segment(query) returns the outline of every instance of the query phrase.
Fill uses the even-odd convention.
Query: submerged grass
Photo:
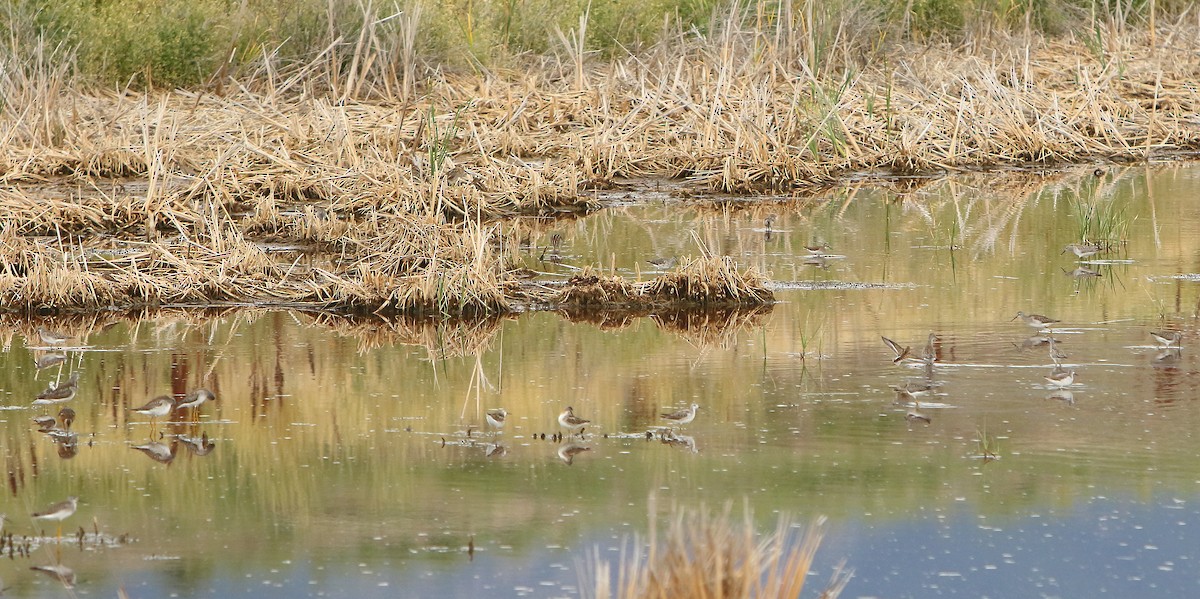
[[[757,535],[748,507],[743,522],[737,523],[728,504],[723,511],[675,509],[660,542],[655,513],[651,512],[649,547],[643,551],[640,540],[633,540],[633,549],[624,546],[614,581],[612,565],[597,552],[584,565],[583,595],[592,599],[641,599],[677,597],[754,598],[797,598],[802,593],[823,534],[820,521],[814,522],[801,537],[788,516],[781,516],[773,533]],[[839,596],[852,574],[839,568],[820,597],[832,599]]]

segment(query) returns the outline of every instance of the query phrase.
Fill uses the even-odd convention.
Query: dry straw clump
[[[271,304],[419,314],[473,314],[512,311],[518,302],[558,306],[762,303],[772,300],[760,277],[723,258],[703,258],[647,284],[582,274],[561,290],[528,289],[510,275],[522,245],[495,223],[501,218],[594,210],[589,190],[611,188],[620,177],[679,177],[699,188],[738,192],[820,187],[857,171],[934,172],[975,167],[1072,162],[1101,158],[1135,160],[1200,149],[1200,97],[1194,92],[1196,24],[1177,23],[1139,28],[1094,21],[1088,35],[1047,38],[1033,31],[968,36],[958,45],[904,42],[877,48],[856,25],[862,11],[814,11],[812,4],[752,2],[727,8],[702,30],[666,36],[635,54],[598,59],[587,50],[586,15],[557,56],[530,57],[518,65],[457,74],[401,55],[397,69],[395,39],[367,30],[354,42],[336,38],[309,62],[289,63],[270,53],[239,70],[216,73],[213,87],[200,90],[94,91],[72,78],[68,51],[21,43],[0,58],[0,261],[0,301],[21,310],[89,309],[169,304]],[[419,13],[404,15],[408,28],[420,30]],[[362,22],[381,24],[385,15],[371,13]]]
[[[662,541],[658,539],[657,523],[652,511],[647,551],[634,539],[634,549],[623,548],[614,583],[611,564],[601,556],[598,549],[584,565],[583,595],[594,599],[664,599],[680,597],[703,597],[727,599],[798,598],[802,593],[823,534],[820,521],[814,522],[801,537],[788,517],[781,516],[774,531],[765,535],[757,535],[749,510],[740,524],[733,518],[728,504],[723,511],[715,514],[705,509],[692,510],[676,509],[668,523]],[[838,596],[848,582],[851,574],[838,568],[820,597],[832,599]]]

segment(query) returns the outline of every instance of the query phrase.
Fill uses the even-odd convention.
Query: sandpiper
[[[1180,343],[1182,338],[1182,333],[1178,331],[1170,331],[1168,332],[1151,332],[1150,334],[1158,344],[1165,348],[1172,347],[1180,347]]]
[[[1082,259],[1097,255],[1101,250],[1100,244],[1090,243],[1079,243],[1066,245],[1060,254],[1060,255],[1070,251],[1077,256],[1077,258]]]
[[[677,262],[677,258],[672,256],[670,257],[661,257],[647,260],[647,263],[656,268],[662,270],[672,268]]]
[[[690,408],[677,410],[673,412],[661,413],[661,417],[674,425],[680,426],[685,425],[693,421],[696,415],[696,411],[699,407],[697,403],[692,403]]]
[[[38,336],[43,343],[51,345],[60,345],[71,339],[72,337],[63,333],[46,329],[45,327],[39,326],[37,329]]]
[[[69,496],[65,501],[59,502],[42,511],[33,513],[32,516],[35,520],[45,520],[58,522],[58,530],[57,537],[61,538],[62,521],[74,514],[77,508],[78,496]]]
[[[902,347],[896,342],[882,335],[881,337],[883,341],[896,355],[892,362],[897,364],[908,358],[912,348],[909,346]]]
[[[1057,369],[1049,375],[1044,378],[1053,386],[1061,388],[1070,386],[1074,383],[1075,375],[1075,371],[1066,371],[1059,369]]]
[[[175,400],[171,396],[162,395],[151,400],[141,407],[133,408],[132,411],[151,417],[151,424],[153,425],[156,419],[170,414],[175,404]]]
[[[40,405],[59,403],[69,401],[75,397],[78,389],[79,372],[75,371],[66,382],[60,385],[52,385],[38,395],[33,404]]]
[[[927,364],[931,364],[937,360],[937,343],[940,339],[936,334],[931,332],[928,336],[926,345],[923,351],[922,358]]]
[[[193,391],[184,398],[184,401],[175,406],[176,411],[181,410],[186,408],[191,409],[198,409],[204,403],[211,400],[215,401],[216,397],[212,392],[205,388],[201,388]]]
[[[494,428],[498,429],[502,429],[506,423],[507,412],[505,408],[498,408],[486,412],[485,417],[488,424]]]
[[[1062,321],[1038,314],[1028,314],[1020,311],[1009,321],[1021,319],[1026,325],[1040,329],[1047,329],[1054,324]]]
[[[570,434],[580,434],[583,430],[591,421],[577,417],[573,411],[573,407],[568,406],[558,417],[559,424],[564,428],[568,429]]]

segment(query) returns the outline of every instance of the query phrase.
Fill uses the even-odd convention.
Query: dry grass
[[[649,548],[644,555],[639,540],[633,540],[634,550],[622,550],[614,588],[610,563],[596,552],[585,566],[587,579],[581,585],[584,596],[594,599],[644,599],[684,597],[783,599],[799,598],[823,535],[820,522],[814,522],[801,538],[788,516],[781,516],[774,531],[766,535],[756,535],[749,509],[739,526],[727,505],[723,512],[714,514],[704,509],[697,510],[675,509],[660,543],[653,510],[651,514]],[[820,597],[832,599],[838,596],[852,574],[838,569]]]
[[[562,57],[528,57],[524,68],[454,74],[404,61],[402,70],[373,71],[388,42],[371,34],[330,48],[343,58],[290,65],[267,53],[256,67],[216,81],[215,90],[94,92],[72,81],[66,51],[20,45],[0,62],[0,193],[0,297],[6,305],[27,311],[171,305],[275,304],[349,311],[439,315],[494,314],[513,310],[517,303],[553,307],[761,304],[772,301],[758,274],[739,271],[727,258],[703,257],[649,283],[583,273],[560,290],[522,284],[512,275],[522,244],[497,221],[515,215],[582,213],[595,208],[589,190],[611,188],[622,177],[684,177],[694,189],[751,193],[762,189],[813,190],[860,171],[937,173],[982,167],[1112,160],[1141,160],[1200,150],[1197,24],[1158,22],[1154,29],[1093,23],[1094,30],[1056,38],[999,31],[952,46],[935,43],[878,48],[856,34],[854,10],[821,15],[757,2],[731,9],[702,33],[678,33],[632,56],[598,60],[588,52],[582,32],[565,32]]]

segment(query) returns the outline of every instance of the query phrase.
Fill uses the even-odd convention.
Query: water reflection
[[[42,548],[23,558],[28,566],[68,563],[90,594],[113,595],[120,585],[141,586],[147,595],[225,593],[282,597],[305,593],[385,595],[402,586],[420,596],[480,593],[463,581],[488,580],[487,596],[536,595],[540,582],[559,593],[575,584],[574,560],[593,543],[615,552],[614,540],[644,523],[648,493],[658,490],[684,506],[747,500],[758,514],[830,515],[826,567],[844,556],[857,573],[848,593],[926,595],[939,583],[969,595],[990,594],[1001,570],[1015,597],[1035,593],[1033,579],[1083,564],[1138,565],[1160,584],[1184,595],[1192,581],[1157,571],[1153,557],[1111,545],[1086,556],[1072,539],[1103,539],[1098,521],[1114,510],[1138,519],[1200,525],[1192,505],[1178,514],[1171,497],[1187,502],[1200,473],[1185,448],[1199,418],[1200,371],[1186,344],[1194,336],[1200,249],[1200,208],[1188,199],[1200,170],[1168,170],[1148,175],[969,178],[897,188],[862,185],[815,199],[728,201],[702,207],[622,206],[586,218],[527,224],[526,265],[550,281],[595,263],[636,278],[652,257],[695,255],[699,242],[772,274],[780,304],[755,310],[531,313],[522,316],[446,322],[252,310],[57,317],[31,322],[0,313],[6,417],[0,423],[10,504],[34,508],[75,493],[83,499],[75,521],[95,536],[130,540],[99,551],[63,545],[62,562]],[[1080,262],[1062,249],[1082,237],[1072,210],[1100,201],[1126,205],[1128,243]],[[1052,330],[1011,321],[1017,309],[1055,315]],[[25,572],[23,593],[50,595],[59,581]],[[160,395],[174,406],[151,420],[130,410]],[[59,404],[32,405],[39,393],[66,389],[75,375],[75,395]],[[1160,542],[1163,526],[1152,534],[1121,527],[1122,542]],[[189,392],[202,388],[221,398],[180,409]],[[27,518],[8,523],[9,533],[37,537]],[[1065,386],[1044,378],[1058,368],[1077,377]],[[810,245],[820,245],[826,269],[812,269]],[[38,327],[70,337],[51,347]],[[559,422],[567,405],[587,426]],[[1041,526],[1053,527],[1058,540],[1036,541]],[[56,417],[65,406],[75,411],[72,425]],[[1102,274],[1064,276],[1072,267]],[[687,409],[674,423],[662,416]]]

